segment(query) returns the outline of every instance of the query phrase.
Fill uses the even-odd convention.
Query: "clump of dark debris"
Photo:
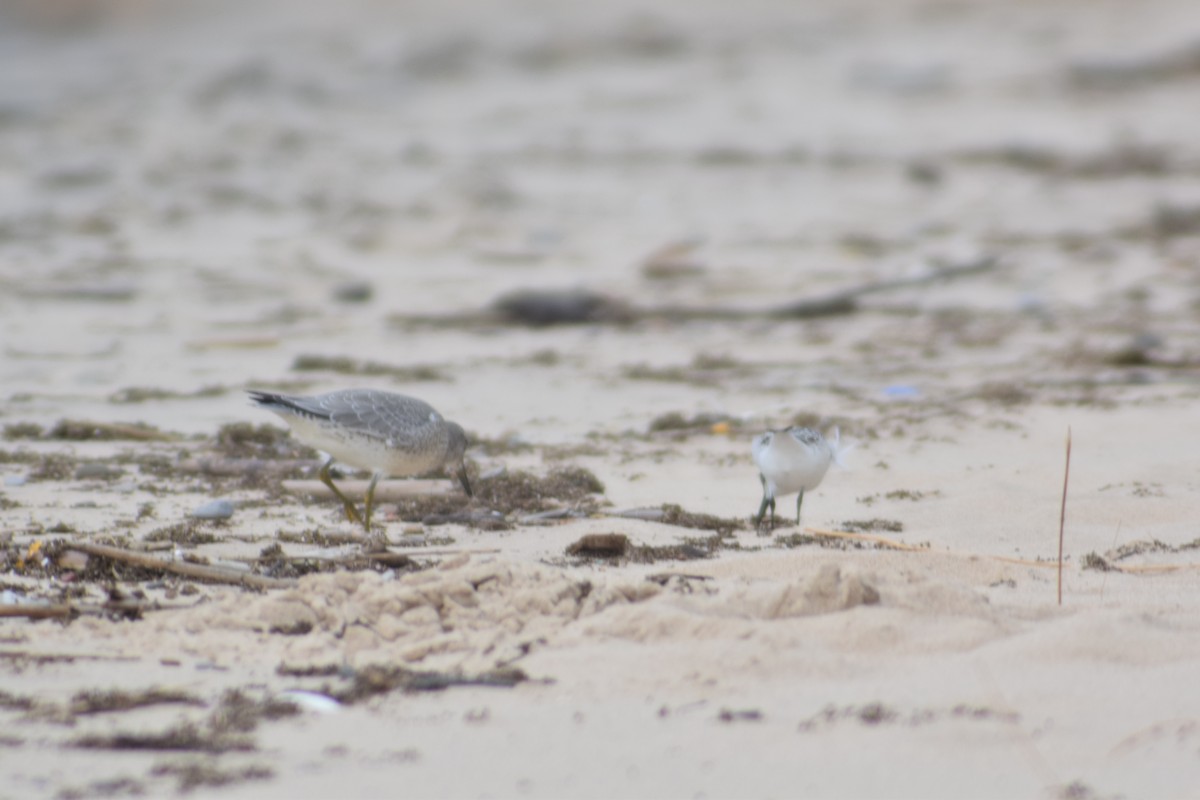
[[[4,438],[8,440],[30,440],[42,438],[43,430],[41,425],[35,423],[23,422],[5,424],[3,430]]]
[[[161,764],[155,766],[151,771],[151,775],[172,777],[176,779],[178,793],[186,793],[201,787],[221,787],[253,780],[265,780],[274,777],[274,771],[268,766],[256,765],[227,769],[222,769],[214,763],[205,761]],[[133,792],[138,795],[143,792]]]
[[[663,560],[695,560],[711,558],[721,549],[740,549],[740,545],[734,540],[724,538],[719,534],[707,537],[686,538],[677,544],[658,546],[643,545],[631,549],[629,553],[630,561],[636,563],[653,563]]]
[[[870,532],[881,531],[895,533],[903,532],[903,525],[900,521],[877,518],[866,520],[850,520],[844,521],[841,525],[841,529],[848,532]]]
[[[519,324],[535,327],[621,321],[629,318],[629,310],[621,301],[589,290],[518,290],[497,298],[492,305],[493,312],[499,320],[509,324]]]
[[[566,555],[584,558],[601,558],[610,559],[622,557],[626,554],[630,546],[630,542],[627,536],[617,533],[586,534],[568,546],[565,551]]]
[[[811,545],[819,545],[823,543],[820,538],[806,534],[800,533],[795,533],[787,535],[775,537],[774,542],[779,547],[791,549]]]
[[[704,432],[712,432],[715,426],[723,426],[723,432],[737,432],[743,429],[738,420],[725,414],[715,413],[699,413],[689,417],[679,412],[668,412],[655,417],[649,424],[648,430],[649,434],[668,434],[675,438],[690,434]]]
[[[180,399],[192,399],[218,397],[228,393],[230,388],[218,385],[209,385],[190,392],[183,392],[155,387],[128,387],[117,391],[109,395],[108,401],[115,404],[132,404],[157,401]]]
[[[915,709],[906,713],[880,702],[872,702],[859,706],[849,705],[841,707],[830,705],[810,718],[801,722],[798,729],[802,732],[809,732],[823,729],[845,721],[856,721],[862,725],[872,727],[888,724],[916,727],[949,719],[997,722],[1007,724],[1014,724],[1020,721],[1020,715],[1014,712],[994,709],[989,707],[961,704],[948,708]]]
[[[29,474],[29,479],[37,481],[58,481],[70,479],[74,474],[77,467],[77,460],[70,456],[60,453],[48,453],[38,456],[36,465]]]
[[[603,495],[606,487],[590,470],[578,467],[563,467],[552,470],[543,478],[524,471],[507,472],[484,480],[476,479],[474,504],[486,507],[486,511],[471,509],[464,510],[461,497],[421,497],[402,500],[397,505],[399,516],[404,521],[429,523],[458,522],[485,529],[507,529],[511,526],[506,518],[513,513],[539,512],[567,506],[586,513],[599,507],[598,495]]]
[[[694,529],[711,530],[723,536],[746,528],[746,521],[739,518],[726,518],[708,514],[689,512],[674,504],[665,504],[661,507],[664,513],[661,523]]]
[[[476,686],[509,688],[529,679],[523,670],[513,667],[501,667],[475,675],[445,672],[416,671],[394,666],[368,666],[355,672],[350,686],[341,690],[331,690],[327,687],[323,692],[346,704],[352,704],[377,695],[399,690],[407,692],[439,691],[458,686]]]
[[[287,430],[274,427],[264,423],[256,426],[249,423],[240,422],[223,425],[216,436],[214,449],[224,456],[232,458],[287,459],[317,459],[319,454],[313,449],[300,443],[291,436]]]
[[[173,543],[194,546],[217,543],[222,539],[208,530],[212,524],[199,520],[188,520],[168,526],[160,527],[145,535],[144,540],[148,542],[158,542],[169,541]]]
[[[112,750],[186,751],[216,754],[234,751],[254,751],[255,743],[247,734],[252,733],[260,721],[284,718],[300,713],[299,707],[292,702],[268,697],[258,701],[235,689],[225,693],[217,706],[203,722],[186,721],[158,732],[120,732],[80,736],[71,742],[71,746],[87,749]]]
[[[405,383],[450,380],[440,368],[430,365],[400,366],[371,361],[362,361],[342,356],[333,357],[308,354],[300,354],[294,361],[291,368],[295,371],[322,371],[348,375],[388,376]]]
[[[279,579],[295,579],[311,573],[337,571],[341,565],[336,562],[326,559],[294,559],[289,557],[278,540],[261,549],[257,562],[262,575]]]
[[[551,470],[545,477],[540,478],[524,471],[507,472],[481,483],[477,491],[477,496],[480,501],[492,508],[506,514],[516,511],[529,512],[543,511],[563,504],[595,506],[595,496],[604,494],[606,486],[590,471],[580,467],[568,466]]]
[[[204,702],[195,696],[179,690],[154,688],[133,692],[118,690],[99,690],[78,692],[72,699],[68,707],[69,714],[86,715],[127,711],[154,705],[169,704],[179,704],[193,706],[205,706]]]

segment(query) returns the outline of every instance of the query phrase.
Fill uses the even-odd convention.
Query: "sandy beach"
[[[617,3],[589,8],[565,2],[140,3],[0,4],[0,797],[1040,798],[1074,800],[1200,797],[1200,413],[1200,9],[1179,0],[1124,3],[875,2]],[[310,395],[355,386],[419,396],[468,431],[472,500],[449,473],[383,481],[373,530],[353,524],[316,479],[319,455],[246,398],[249,389]],[[759,432],[806,425],[854,444],[805,501],[800,526],[786,497],[773,528],[751,524],[762,494],[749,443]],[[369,476],[346,469],[335,478],[357,500]],[[1058,555],[1068,434],[1071,444],[1060,584]]]

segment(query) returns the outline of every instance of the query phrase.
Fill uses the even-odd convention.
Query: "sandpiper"
[[[798,525],[805,491],[815,489],[821,482],[831,463],[837,462],[841,448],[839,430],[835,428],[829,440],[818,431],[810,428],[790,426],[782,430],[769,430],[754,439],[752,449],[754,463],[758,467],[763,488],[763,496],[759,510],[753,519],[756,527],[760,527],[768,507],[771,513],[771,526],[774,526],[776,498],[798,492],[796,507],[796,520]]]
[[[293,396],[256,391],[248,392],[254,402],[282,417],[300,440],[324,452],[326,456],[318,475],[341,501],[348,519],[361,524],[369,531],[376,485],[381,476],[411,476],[426,473],[448,465],[456,467],[456,475],[469,498],[472,494],[463,459],[468,440],[459,424],[446,420],[426,402],[409,396],[370,389],[350,389],[312,396]],[[355,506],[333,483],[329,470],[335,459],[373,473],[365,496],[365,514],[360,516]]]

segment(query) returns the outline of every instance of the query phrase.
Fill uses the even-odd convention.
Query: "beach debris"
[[[421,671],[410,670],[402,667],[374,665],[353,672],[352,685],[343,691],[331,693],[332,697],[344,704],[351,704],[377,695],[399,690],[410,692],[439,691],[454,687],[470,686],[502,688],[510,688],[530,679],[523,670],[513,667],[501,667],[474,675],[455,672]]]
[[[97,441],[120,440],[147,441],[168,441],[178,437],[142,423],[113,423],[62,419],[43,436],[47,439],[73,441]]]
[[[95,462],[87,462],[77,466],[74,472],[73,476],[75,480],[114,480],[122,476],[125,473],[120,468],[107,464]]]
[[[203,504],[194,509],[190,515],[192,518],[205,520],[226,520],[232,517],[235,510],[235,506],[231,501],[223,499],[218,499]]]
[[[718,714],[718,720],[723,723],[742,722],[758,722],[764,720],[764,714],[758,709],[728,709],[722,708]]]
[[[372,299],[374,292],[374,287],[368,281],[347,281],[335,286],[331,293],[334,300],[343,303],[365,303]]]
[[[626,535],[617,533],[586,534],[568,546],[564,552],[569,556],[611,558],[618,558],[626,555],[630,546],[630,541]]]
[[[853,313],[859,309],[859,301],[871,295],[928,285],[985,273],[995,268],[1000,262],[995,255],[984,253],[960,261],[944,263],[931,259],[927,270],[914,275],[884,280],[874,280],[831,292],[765,308],[745,308],[725,306],[658,306],[640,307],[620,299],[586,289],[562,290],[524,289],[504,294],[483,310],[449,315],[391,315],[392,325],[479,326],[507,324],[537,327],[585,324],[626,324],[649,321],[667,323],[682,323],[698,321],[750,321],[766,319],[804,319]]]
[[[420,382],[447,381],[451,379],[438,367],[431,365],[396,365],[341,356],[327,356],[312,354],[300,354],[294,360],[290,369],[299,372],[330,372],[344,375],[387,376],[406,383]]]
[[[492,304],[492,308],[502,321],[535,327],[602,322],[620,322],[628,319],[628,311],[623,303],[600,293],[582,289],[572,290],[520,290],[501,296]]]
[[[213,582],[239,585],[250,588],[263,589],[288,588],[294,586],[296,582],[290,579],[276,579],[224,567],[217,567],[183,561],[168,560],[112,546],[80,541],[70,543],[71,548],[99,558],[105,558],[145,568]]]

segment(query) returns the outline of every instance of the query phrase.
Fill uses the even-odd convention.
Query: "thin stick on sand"
[[[296,585],[296,581],[289,579],[278,579],[246,573],[226,568],[215,567],[179,561],[170,561],[120,548],[92,543],[72,541],[68,543],[69,548],[95,556],[106,558],[150,569],[154,569],[208,581],[245,586],[260,589],[290,588]]]
[[[1068,426],[1066,445],[1066,457],[1060,516],[1060,521],[1058,546],[1057,595],[1058,606],[1062,605],[1064,545],[1065,517],[1070,466],[1071,446],[1071,430]]]
[[[162,605],[151,602],[115,600],[111,600],[102,604],[64,604],[42,605],[36,604],[0,605],[0,618],[24,618],[34,620],[58,618],[69,618],[79,615],[102,616],[112,614],[138,614],[151,611],[178,610],[194,608],[196,604]]]

